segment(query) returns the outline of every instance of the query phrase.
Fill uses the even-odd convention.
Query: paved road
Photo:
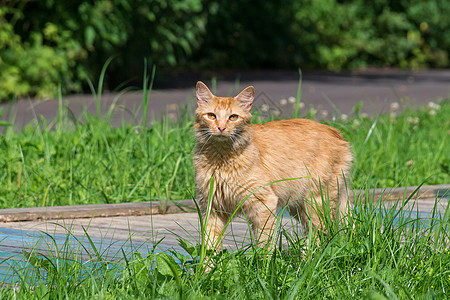
[[[301,93],[301,98],[307,108],[313,107],[321,111],[326,109],[329,113],[328,118],[335,112],[338,117],[341,113],[350,114],[354,106],[361,101],[365,102],[361,111],[372,114],[389,111],[389,105],[393,102],[398,102],[403,106],[425,105],[430,101],[437,101],[450,97],[450,70],[413,71],[385,70],[381,70],[352,73],[330,74],[331,73],[304,72]],[[228,73],[217,76],[217,95],[234,95],[242,89],[249,85],[254,85],[257,91],[255,107],[260,109],[262,104],[268,104],[272,110],[282,111],[285,115],[291,115],[292,105],[288,104],[284,106],[280,105],[280,100],[296,96],[299,80],[298,72],[288,71],[290,72],[260,72]],[[166,79],[166,83],[155,88],[151,94],[149,106],[149,115],[158,118],[165,112],[169,113],[171,117],[175,117],[178,109],[186,104],[192,109],[195,105],[194,88],[196,81],[203,80],[211,87],[211,78],[196,74],[185,75]],[[39,116],[43,117],[49,120],[54,119],[58,110],[58,99],[43,101],[21,100],[11,105],[2,105],[4,112],[3,119],[10,119],[15,114],[15,125],[20,127]],[[104,94],[102,98],[102,107],[105,112],[117,98],[114,112],[115,118],[115,123],[120,124],[121,118],[132,119],[132,112],[136,111],[142,102],[142,94],[138,92],[128,92],[122,95],[111,93]],[[94,97],[90,95],[73,95],[63,98],[76,117],[85,109],[94,113],[96,109]]]

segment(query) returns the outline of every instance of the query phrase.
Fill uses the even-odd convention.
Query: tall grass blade
[[[147,66],[147,61],[145,58],[144,63],[144,72],[143,91],[142,110],[142,114],[141,125],[144,129],[147,125],[148,106],[151,93],[152,90],[156,72],[156,67],[154,64],[152,68],[152,73],[150,78],[148,78],[147,71],[148,67]]]
[[[199,256],[200,262],[204,262],[205,261],[210,240],[210,234],[207,230],[207,225],[209,221],[211,213],[213,197],[214,189],[214,176],[212,176],[210,180],[209,193],[207,207],[204,218],[200,218],[201,236],[201,241],[200,258]],[[201,214],[201,212],[198,213]]]
[[[96,109],[97,117],[101,118],[101,101],[103,89],[104,80],[106,73],[107,68],[112,61],[115,57],[116,56],[110,56],[104,64],[100,73],[99,78],[97,89],[96,98]]]

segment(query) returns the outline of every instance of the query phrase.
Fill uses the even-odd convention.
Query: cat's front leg
[[[203,236],[202,243],[210,250],[215,254],[219,253],[222,249],[222,243],[224,231],[224,228],[228,219],[213,209],[212,209],[208,217],[206,217],[206,211],[203,212],[203,217],[204,225],[202,226],[202,230],[205,230],[205,234],[201,236]],[[212,262],[209,253],[205,258],[205,263],[206,263],[204,271],[209,273],[214,266],[213,260]]]
[[[244,209],[246,215],[252,225],[252,229],[255,239],[260,247],[269,248],[272,236],[273,236],[277,218],[276,217],[276,210],[278,202],[278,197],[274,194],[270,193],[259,197],[252,197],[250,205],[246,206]]]
[[[212,208],[210,214],[207,220],[205,220],[206,216],[206,213],[204,213],[204,218],[203,218],[206,223],[206,236],[205,234],[206,241],[201,241],[207,244],[207,248],[214,251],[216,254],[222,250],[222,246],[223,234],[224,228],[228,220],[224,215],[217,211]]]

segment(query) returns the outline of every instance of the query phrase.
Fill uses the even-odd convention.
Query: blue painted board
[[[70,260],[87,263],[92,263],[98,260],[94,248],[95,248],[101,257],[102,261],[118,262],[124,259],[124,253],[128,260],[134,253],[138,253],[143,257],[152,251],[154,244],[147,242],[134,242],[131,240],[125,241],[109,239],[91,238],[90,242],[87,236],[76,236],[68,234],[47,234],[43,232],[35,231],[25,231],[16,229],[4,228],[0,228],[0,282],[7,283],[16,282],[20,279],[19,274],[24,273],[30,274],[29,278],[36,278],[34,269],[27,261],[27,257],[23,254],[24,249],[27,253],[33,253],[40,257],[57,257],[64,260]],[[181,247],[160,244],[155,252],[165,251],[168,249],[174,249],[179,252],[185,253]]]

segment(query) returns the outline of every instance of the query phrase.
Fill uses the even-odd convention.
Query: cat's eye
[[[238,119],[238,115],[234,114],[232,114],[231,116],[230,114],[229,120],[232,121],[236,121]]]
[[[216,118],[216,115],[213,113],[207,113],[207,115],[208,119],[213,120],[217,119]]]

